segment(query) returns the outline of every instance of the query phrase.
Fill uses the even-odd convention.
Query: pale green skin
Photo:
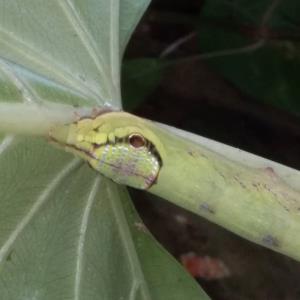
[[[151,186],[147,187],[149,192],[158,195],[225,227],[234,232],[252,241],[300,260],[300,194],[282,181],[271,168],[262,169],[250,168],[227,159],[199,145],[170,133],[151,122],[123,112],[114,112],[100,115],[93,122],[100,122],[104,133],[122,137],[134,132],[139,133],[154,144],[162,159],[162,164],[156,182]],[[76,139],[75,123],[70,125],[56,127],[51,131],[50,135],[68,150],[85,159],[87,155],[75,150],[71,147]],[[108,176],[114,180],[116,175],[112,170]],[[134,179],[133,187],[138,182]],[[119,178],[119,182],[124,181]]]
[[[128,185],[138,189],[147,189],[153,185],[156,181],[161,167],[161,160],[155,146],[150,138],[145,138],[138,126],[130,126],[111,128],[110,123],[102,122],[104,115],[93,118],[85,118],[69,125],[58,126],[53,128],[50,133],[53,140],[64,146],[66,150],[80,156],[89,163],[91,167],[107,177],[120,184]],[[142,145],[138,147],[131,145],[129,141],[131,136],[137,136],[143,139],[146,143],[154,145],[150,148],[146,145]]]

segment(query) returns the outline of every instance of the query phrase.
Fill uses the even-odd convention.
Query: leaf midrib
[[[62,8],[62,10],[69,21],[72,27],[77,34],[91,59],[94,61],[96,67],[99,73],[103,79],[103,84],[106,88],[106,92],[112,97],[110,88],[109,87],[109,78],[105,75],[109,73],[105,68],[104,60],[100,52],[101,51],[97,51],[97,47],[95,46],[95,42],[89,32],[84,22],[79,18],[78,13],[75,8],[70,2],[69,0],[63,1],[57,0],[58,5]],[[104,94],[98,90],[99,98],[105,101]]]
[[[130,300],[136,299],[136,291],[137,293],[140,286],[143,296],[143,300],[151,300],[152,298],[150,294],[148,286],[144,276],[136,249],[134,243],[129,227],[128,221],[126,217],[120,202],[121,201],[119,192],[112,183],[107,186],[107,189],[113,214],[114,214],[118,229],[119,229],[120,237],[124,246],[128,259],[133,279],[132,287],[130,293]]]
[[[82,216],[82,218],[79,230],[79,235],[77,249],[76,269],[75,273],[74,296],[74,300],[78,300],[80,299],[81,289],[82,269],[82,265],[84,253],[84,248],[87,228],[88,226],[91,209],[96,199],[96,197],[99,187],[101,181],[101,177],[98,175],[95,179],[91,187],[91,188]]]

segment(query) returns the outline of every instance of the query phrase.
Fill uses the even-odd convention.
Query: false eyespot
[[[133,146],[135,148],[139,148],[144,146],[146,142],[145,139],[142,135],[134,133],[129,136],[128,140],[131,146]]]
[[[109,142],[101,145],[98,145],[92,153],[89,163],[94,169],[118,183],[141,189],[146,189],[152,186],[157,179],[162,163],[161,158],[154,144],[150,141],[144,138],[144,136],[138,133],[133,133],[129,135],[121,138],[116,137],[113,143]]]
[[[95,120],[89,119],[84,119],[74,123],[56,128],[51,131],[50,135],[52,139],[64,147],[64,149],[79,156],[88,162],[91,167],[107,177],[118,183],[141,189],[148,189],[157,181],[162,164],[162,159],[154,143],[142,133],[142,129],[134,130],[134,127],[119,127],[113,130],[104,126],[95,126]]]

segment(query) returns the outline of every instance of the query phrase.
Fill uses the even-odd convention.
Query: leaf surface
[[[9,300],[28,299],[85,299],[139,299],[209,299],[183,270],[153,239],[143,226],[135,211],[125,188],[121,187],[102,177],[73,156],[56,149],[40,138],[26,138],[7,135],[2,138],[0,145],[0,289],[1,299]],[[20,1],[1,1],[0,6],[0,98],[2,102],[22,102],[39,105],[49,102],[65,103],[74,105],[109,106],[120,108],[120,61],[129,37],[149,1],[90,0],[86,1],[75,0],[55,1],[29,0]]]

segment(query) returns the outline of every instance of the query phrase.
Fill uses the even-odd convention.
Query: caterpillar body
[[[148,189],[156,182],[162,165],[162,159],[156,146],[144,132],[140,126],[122,126],[114,127],[111,123],[105,122],[105,114],[94,118],[86,118],[70,124],[52,128],[49,134],[51,140],[64,147],[65,150],[79,156],[88,162],[91,167],[107,177],[118,183],[141,189]]]

